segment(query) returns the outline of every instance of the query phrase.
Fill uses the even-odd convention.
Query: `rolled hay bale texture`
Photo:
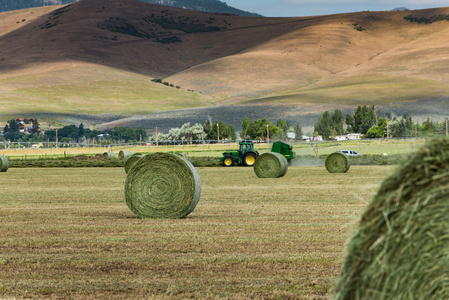
[[[0,172],[6,172],[8,170],[9,166],[9,162],[7,158],[8,157],[6,157],[2,155],[0,155]]]
[[[133,154],[131,151],[126,150],[121,150],[118,154],[118,158],[121,160],[127,161],[125,160]]]
[[[286,158],[282,154],[273,152],[267,152],[269,153],[264,153],[258,156],[254,164],[254,171],[256,175],[260,178],[276,178],[283,177],[287,173],[288,167],[288,162]]]
[[[112,152],[104,152],[103,154],[104,158],[116,158],[116,154]]]
[[[144,156],[145,155],[143,155],[139,153],[134,153],[134,154],[127,158],[125,162],[125,172],[128,173],[131,168],[138,160]]]
[[[192,164],[178,155],[167,153],[153,153],[144,156],[137,161],[129,171],[126,178],[124,192],[127,205],[136,215],[142,218],[184,218],[194,210],[199,200],[201,192],[201,181],[199,176]]]
[[[348,251],[335,292],[335,299],[449,299],[449,139],[436,139],[430,141],[414,154],[389,177],[385,180],[362,216],[356,233],[348,245]]]
[[[187,154],[179,152],[175,153],[173,153],[181,157],[182,158],[187,159],[185,160],[189,160],[189,158]]]
[[[350,166],[349,159],[345,154],[337,152],[331,154],[326,158],[325,162],[325,166],[328,172],[333,173],[345,173],[349,170]]]

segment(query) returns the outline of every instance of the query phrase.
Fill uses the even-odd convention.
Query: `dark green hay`
[[[1,155],[0,156],[0,172],[6,172],[8,170],[9,166],[9,162],[7,158],[5,156]]]
[[[255,162],[254,167],[254,171],[256,175],[260,178],[276,178],[283,177],[287,173],[288,167],[288,162],[286,158],[281,154],[273,152],[267,152],[269,153],[264,153],[258,156]]]
[[[348,253],[335,292],[335,299],[449,299],[449,139],[439,138],[430,141],[414,154],[389,177],[384,182],[361,218],[357,231],[348,246]]]
[[[325,166],[329,173],[346,173],[349,169],[350,166],[349,159],[345,154],[337,152],[331,154],[326,158],[325,162]]]
[[[201,192],[201,181],[199,176],[192,164],[178,155],[167,153],[153,153],[140,158],[131,168],[128,173],[126,178],[124,192],[127,205],[135,214],[141,218],[184,218],[193,211],[199,200]]]
[[[145,155],[143,155],[139,153],[135,153],[126,159],[125,164],[125,172],[128,173],[131,168],[138,160],[144,156]]]

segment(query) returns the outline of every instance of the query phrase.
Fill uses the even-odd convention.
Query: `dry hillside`
[[[447,95],[449,59],[449,21],[441,20],[427,24],[415,22],[449,14],[449,8],[443,8],[415,11],[367,12],[311,17],[285,18],[246,17],[224,14],[214,14],[154,5],[132,0],[82,0],[71,5],[36,8],[10,12],[0,14],[0,110],[7,115],[29,113],[116,115],[131,115],[207,107],[217,114],[223,105],[259,105],[257,110],[262,115],[265,107],[288,104],[289,109],[279,109],[280,115],[270,115],[273,119],[283,117],[297,120],[303,115],[315,115],[335,108],[350,109],[357,105],[374,104],[399,114],[405,112],[422,117],[429,115],[436,118],[449,115]],[[160,78],[174,87],[152,82],[153,78]],[[403,18],[411,15],[416,19],[408,20]]]

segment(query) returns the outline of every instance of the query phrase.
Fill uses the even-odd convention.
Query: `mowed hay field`
[[[344,242],[350,237],[363,210],[385,178],[391,174],[395,166],[352,166],[345,174],[331,174],[323,167],[290,167],[285,177],[261,179],[256,176],[252,168],[196,168],[202,180],[202,195],[196,208],[186,219],[139,219],[126,207],[123,191],[126,176],[123,168],[55,168],[11,169],[1,174],[0,197],[0,297],[13,298],[132,299],[140,298],[155,299],[214,299],[221,298],[244,299],[325,299],[330,297],[344,257]]]

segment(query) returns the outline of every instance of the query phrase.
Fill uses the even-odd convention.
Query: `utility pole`
[[[58,131],[56,128],[56,149],[58,146]]]
[[[219,143],[219,123],[217,123],[217,143]]]
[[[158,146],[158,127],[156,127],[156,146]]]
[[[139,144],[141,147],[142,143],[142,135],[140,133],[140,144]]]

